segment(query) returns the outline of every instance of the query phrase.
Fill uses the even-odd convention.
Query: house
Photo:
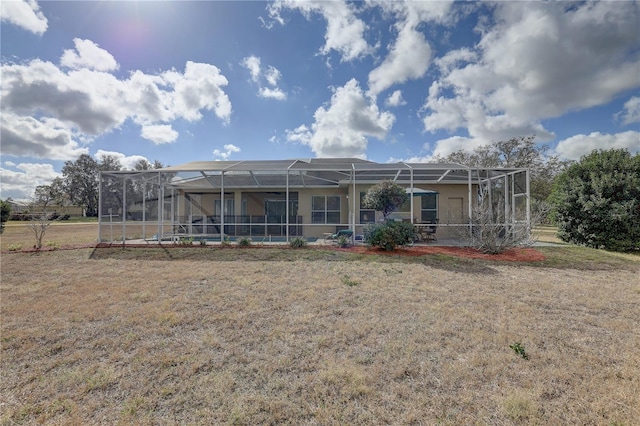
[[[404,187],[411,196],[409,201],[390,216],[394,220],[407,221],[419,226],[436,223],[438,237],[454,237],[461,228],[469,226],[475,204],[487,194],[495,200],[502,200],[501,205],[510,221],[529,221],[529,175],[527,169],[474,169],[459,164],[427,163],[379,163],[353,158],[312,158],[304,159],[249,161],[198,161],[160,169],[144,171],[105,171],[100,175],[99,222],[99,240],[106,241],[155,237],[161,240],[185,236],[218,240],[246,236],[256,240],[285,241],[298,236],[315,239],[344,228],[352,229],[356,235],[362,234],[365,225],[382,220],[381,213],[363,207],[362,199],[369,187],[389,179]]]

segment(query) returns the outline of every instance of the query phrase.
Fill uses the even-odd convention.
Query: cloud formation
[[[620,119],[623,125],[627,125],[635,123],[640,123],[640,97],[634,96],[627,101],[624,105],[624,109],[619,113],[615,116]]]
[[[242,66],[249,70],[252,82],[259,84],[258,95],[259,97],[278,100],[286,100],[287,94],[278,87],[278,82],[282,76],[281,72],[276,68],[270,65],[269,65],[264,72],[261,67],[261,59],[254,55],[243,58],[241,62]],[[262,85],[263,81],[266,82],[266,86]]]
[[[53,179],[57,177],[61,177],[61,174],[56,172],[51,164],[29,163],[15,163],[4,161],[4,167],[0,167],[0,180],[3,182],[0,186],[0,198],[12,198],[19,201],[29,201],[29,198],[33,197],[33,192],[36,186],[50,184]]]
[[[587,135],[581,134],[570,137],[559,142],[555,150],[556,153],[560,158],[572,160],[578,160],[584,155],[596,149],[608,150],[609,149],[628,149],[632,154],[640,152],[640,132],[634,131],[629,131],[615,134],[603,134],[599,132],[595,132]]]
[[[436,61],[442,76],[431,85],[424,107],[423,125],[426,131],[468,129],[468,144],[486,143],[519,135],[536,134],[541,141],[550,140],[554,134],[543,127],[542,120],[560,116],[569,111],[584,109],[607,103],[616,96],[637,86],[640,63],[637,52],[637,24],[640,20],[638,2],[620,2],[614,7],[605,2],[575,4],[538,2],[499,2],[493,8],[494,26],[478,28],[482,35],[476,49],[462,48],[451,52]],[[436,145],[453,142],[445,139]]]
[[[215,160],[228,160],[230,156],[234,153],[238,153],[242,150],[238,147],[232,144],[225,144],[223,148],[223,150],[218,149],[214,149],[212,153]]]
[[[44,34],[48,27],[48,21],[41,11],[35,0],[13,0],[11,1],[4,1],[0,2],[0,13],[1,21],[11,23],[35,34],[40,35]]]
[[[325,37],[325,44],[320,49],[320,54],[327,55],[332,51],[338,52],[341,57],[341,62],[348,62],[362,57],[371,53],[373,49],[366,41],[364,34],[367,27],[363,21],[356,17],[356,11],[352,3],[348,3],[342,0],[338,1],[329,1],[277,0],[267,8],[270,18],[282,25],[285,22],[281,15],[282,10],[297,10],[310,20],[312,14],[320,14],[327,22]]]
[[[137,163],[142,160],[149,162],[149,161],[146,157],[139,155],[134,155],[128,156],[124,154],[119,152],[102,150],[98,150],[95,155],[96,159],[100,162],[103,158],[107,156],[115,158],[119,162],[123,169],[130,170],[134,170]]]
[[[397,33],[396,39],[388,49],[388,53],[382,64],[370,72],[368,78],[369,89],[368,94],[372,96],[376,96],[383,91],[396,84],[403,83],[411,79],[418,79],[424,76],[430,66],[432,55],[432,48],[422,32],[417,29],[419,25],[426,22],[443,22],[447,19],[452,2],[447,1],[431,2],[389,2],[384,1],[372,3],[381,7],[385,12],[390,13],[397,19],[394,28]]]
[[[352,79],[343,86],[334,90],[330,103],[327,107],[319,107],[314,114],[315,121],[309,129],[305,124],[293,130],[286,130],[288,140],[308,145],[318,157],[352,157],[365,158],[369,137],[384,139],[395,121],[395,116],[389,112],[383,112],[379,110],[376,104],[366,97],[356,80]]]
[[[188,61],[183,72],[173,69],[152,75],[135,70],[127,79],[120,79],[110,72],[118,69],[118,64],[110,53],[89,40],[74,39],[75,51],[65,50],[60,61],[65,70],[50,62],[35,59],[23,64],[3,64],[1,68],[2,78],[1,130],[3,139],[2,154],[7,155],[68,160],[88,151],[84,145],[96,137],[117,129],[129,119],[141,126],[141,136],[157,144],[174,142],[179,136],[169,123],[177,119],[197,121],[203,118],[202,111],[211,111],[225,124],[229,123],[232,107],[224,88],[229,82],[215,65]]]
[[[90,40],[86,40],[74,38],[75,50],[69,49],[64,51],[60,61],[61,66],[70,68],[76,70],[84,68],[99,71],[113,71],[118,69],[119,65],[111,54]]]

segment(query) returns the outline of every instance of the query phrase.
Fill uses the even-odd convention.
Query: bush
[[[238,239],[237,244],[242,247],[246,247],[251,245],[251,239],[247,237],[242,237]]]
[[[630,251],[640,249],[640,154],[632,155],[625,149],[614,149],[605,151],[599,150],[581,158],[579,162],[571,166],[557,178],[551,198],[556,210],[555,215],[559,231],[558,236],[564,241],[595,248],[603,248],[615,251]]]
[[[289,242],[290,247],[293,248],[303,248],[307,246],[308,245],[307,241],[303,238],[299,237],[297,237],[295,238]]]
[[[416,230],[413,224],[405,222],[387,221],[388,222],[371,224],[367,225],[364,230],[364,239],[369,246],[378,247],[388,251],[392,251],[399,246],[404,246],[413,243],[416,237]]]

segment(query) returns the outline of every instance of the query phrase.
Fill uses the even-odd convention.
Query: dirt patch
[[[536,262],[545,260],[546,258],[544,254],[537,250],[532,248],[524,248],[510,249],[500,254],[484,254],[472,248],[466,247],[436,246],[419,246],[409,247],[392,251],[388,251],[362,246],[341,249],[336,247],[336,250],[352,252],[363,254],[391,255],[396,256],[419,256],[440,254],[473,259],[481,259],[499,261],[522,262]]]

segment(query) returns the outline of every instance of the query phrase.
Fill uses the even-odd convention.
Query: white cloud
[[[277,86],[278,82],[278,81],[281,77],[282,76],[280,71],[276,68],[270,65],[265,73],[265,78],[270,85],[273,86]]]
[[[385,104],[386,105],[391,107],[395,107],[403,105],[406,105],[407,102],[403,99],[401,90],[396,90],[386,99]]]
[[[171,125],[143,125],[141,131],[141,136],[146,139],[151,141],[157,145],[171,143],[177,139],[179,135],[175,130],[173,130]]]
[[[261,58],[254,56],[244,57],[241,64],[250,71],[251,77],[254,82],[258,82],[260,75],[260,68]]]
[[[0,1],[0,13],[1,21],[12,23],[36,34],[41,35],[48,29],[48,20],[40,10],[38,3],[34,0],[21,0],[19,1],[11,0]]]
[[[62,66],[74,69],[80,69],[84,68],[99,71],[113,71],[118,69],[119,65],[111,54],[90,40],[86,40],[75,38],[74,41],[76,51],[69,49],[64,51],[60,61]]]
[[[541,125],[542,120],[560,116],[568,112],[605,104],[618,95],[638,86],[638,69],[640,62],[636,53],[638,48],[637,23],[640,19],[640,8],[637,2],[604,2],[569,4],[561,2],[499,2],[493,8],[495,25],[484,29],[476,50],[463,49],[451,52],[436,62],[442,75],[432,86],[425,104],[424,126],[427,131],[448,130],[467,128],[470,139],[487,143],[515,136],[536,134],[539,141],[549,140],[554,136]]]
[[[27,200],[33,197],[33,193],[36,186],[50,184],[53,179],[57,177],[61,177],[60,173],[55,172],[52,164],[32,163],[20,163],[16,165],[9,165],[6,161],[4,165],[15,168],[12,170],[0,167],[0,179],[3,183],[0,187],[0,198],[6,198],[10,197],[16,200]]]
[[[616,118],[620,119],[623,125],[627,125],[640,122],[640,97],[633,96],[624,105],[624,109],[620,113],[616,114]]]
[[[74,134],[66,125],[58,120],[49,118],[38,119],[27,116],[19,116],[12,113],[2,113],[0,117],[0,134],[2,155],[9,155],[19,157],[27,156],[37,158],[44,158],[63,161],[75,159],[80,155],[88,153],[88,149],[79,146],[78,142],[74,140]]]
[[[478,148],[486,144],[483,140],[459,136],[454,136],[449,138],[437,141],[434,145],[431,156],[434,157],[445,157],[454,152],[461,150],[469,152],[475,151]],[[425,145],[425,149],[429,149],[429,145]]]
[[[279,100],[285,100],[287,96],[285,92],[278,88],[274,89],[263,87],[259,89],[259,96],[265,98],[269,98]]]
[[[592,151],[596,149],[608,150],[609,149],[626,149],[633,153],[640,153],[640,132],[634,131],[629,131],[615,134],[603,134],[599,132],[595,132],[588,135],[581,134],[570,137],[559,142],[554,151],[560,158],[572,160],[579,160],[582,156],[587,155]]]
[[[228,81],[216,66],[208,64],[187,61],[184,74],[173,72],[164,73],[165,80],[173,84],[174,90],[174,102],[176,115],[190,121],[196,121],[202,118],[201,110],[213,110],[218,117],[225,123],[229,123],[232,108],[228,97],[221,87],[227,86]]]
[[[212,153],[215,159],[222,160],[228,160],[232,153],[237,153],[241,151],[242,150],[238,147],[232,144],[227,144],[223,146],[224,150],[215,149]]]
[[[258,92],[258,96],[263,98],[279,100],[285,100],[288,94],[278,87],[278,82],[282,76],[281,72],[276,68],[270,65],[267,67],[266,71],[262,72],[261,67],[261,58],[254,56],[244,57],[240,64],[249,70],[253,82],[259,84]],[[261,84],[264,79],[268,85],[273,87],[265,87]]]
[[[143,136],[157,143],[167,143],[177,139],[177,133],[171,129],[170,122],[180,118],[189,121],[201,120],[203,111],[211,111],[226,124],[230,121],[232,107],[224,88],[229,82],[216,66],[203,63],[187,62],[183,73],[173,69],[153,76],[136,70],[126,79],[120,79],[111,73],[98,69],[113,69],[113,64],[107,58],[112,56],[88,40],[76,42],[79,55],[73,58],[69,56],[60,61],[74,67],[65,72],[53,63],[36,59],[24,64],[1,64],[1,103],[2,154],[62,160],[72,159],[88,151],[80,145],[120,127],[129,119],[142,127]]]
[[[318,157],[357,157],[364,158],[368,142],[368,136],[383,140],[395,121],[395,116],[388,112],[380,112],[376,104],[367,99],[356,80],[352,79],[342,87],[335,89],[328,107],[319,107],[314,114],[315,121],[310,129],[305,126],[300,126],[294,130],[287,130],[287,139],[305,144],[311,147]]]
[[[99,162],[103,157],[108,156],[116,158],[123,168],[129,170],[134,170],[137,163],[142,160],[152,163],[145,157],[140,155],[134,155],[128,156],[122,153],[113,151],[98,150],[95,155]]]
[[[356,17],[354,7],[342,0],[338,1],[324,1],[278,0],[267,7],[271,19],[283,25],[284,21],[280,15],[282,10],[286,9],[299,10],[308,20],[313,13],[321,14],[327,22],[327,28],[325,36],[325,45],[319,50],[323,55],[327,55],[333,50],[341,54],[341,62],[347,62],[361,57],[371,53],[372,49],[367,43],[364,37],[366,26],[363,21]]]

